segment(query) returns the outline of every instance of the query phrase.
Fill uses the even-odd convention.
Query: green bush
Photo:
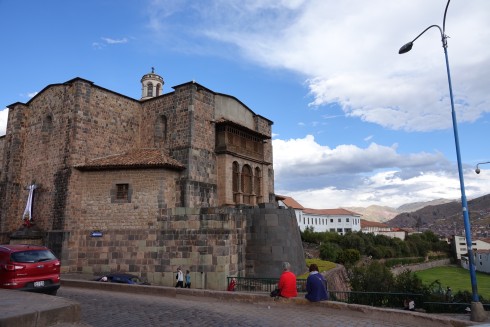
[[[344,249],[346,250],[341,250],[338,254],[336,262],[340,263],[346,266],[350,266],[354,264],[360,260],[360,253],[358,250],[354,249]]]
[[[337,262],[338,256],[341,251],[341,249],[339,245],[335,243],[334,243],[326,242],[328,243],[323,243],[320,247],[320,258],[323,260],[331,261],[333,262]]]

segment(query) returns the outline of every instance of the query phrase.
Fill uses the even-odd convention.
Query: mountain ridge
[[[451,201],[451,202],[435,205],[429,205],[415,211],[401,213],[390,220],[385,222],[389,227],[410,228],[415,229],[419,231],[430,230],[441,236],[460,235],[464,235],[465,233],[461,201]],[[468,201],[468,206],[472,236],[475,237],[489,237],[488,227],[490,227],[490,194],[485,195]]]
[[[391,207],[387,206],[371,205],[367,207],[347,207],[343,208],[362,215],[362,219],[370,221],[379,222],[383,223],[388,221],[394,218],[398,215],[405,212],[413,212],[423,208],[427,206],[433,205],[437,205],[452,202],[456,200],[442,199],[443,198],[422,202],[416,202],[404,204],[396,208]]]

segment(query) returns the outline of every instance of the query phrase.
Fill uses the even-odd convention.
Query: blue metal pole
[[[464,180],[461,159],[457,123],[454,105],[452,87],[446,41],[447,36],[443,34],[442,36],[447,72],[450,96],[452,119],[457,158],[461,194],[463,217],[464,217],[465,235],[466,239],[470,273],[472,289],[472,296],[473,302],[479,302],[479,298],[477,289],[477,285],[475,267],[472,246],[471,229],[468,208],[465,192]]]

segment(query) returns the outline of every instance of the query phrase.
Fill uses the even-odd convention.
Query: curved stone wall
[[[253,208],[248,209],[247,220],[246,273],[246,277],[271,277],[278,278],[282,272],[282,262],[286,261],[291,264],[292,270],[297,276],[307,271],[300,232],[296,220],[294,210],[279,208],[275,204],[269,203],[265,203]]]

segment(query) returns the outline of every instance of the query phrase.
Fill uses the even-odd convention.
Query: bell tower
[[[163,78],[154,72],[154,67],[151,67],[151,73],[144,74],[141,80],[142,86],[142,95],[141,100],[146,100],[155,97],[160,96],[163,92],[163,88],[164,82]]]

